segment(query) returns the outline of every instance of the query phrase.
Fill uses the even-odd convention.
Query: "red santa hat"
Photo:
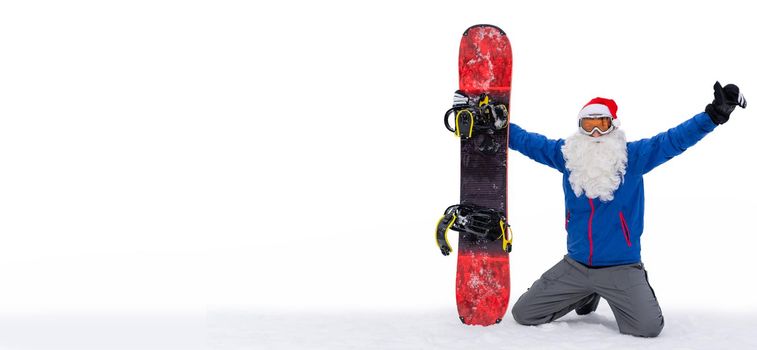
[[[579,119],[584,118],[592,118],[611,117],[613,123],[617,128],[621,124],[617,118],[617,105],[614,100],[598,97],[596,97],[588,102],[580,111],[578,115]]]

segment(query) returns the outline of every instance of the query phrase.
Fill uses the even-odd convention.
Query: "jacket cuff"
[[[710,132],[714,130],[718,125],[713,120],[710,115],[705,112],[702,112],[694,117],[695,120],[700,127],[704,130],[708,132]]]

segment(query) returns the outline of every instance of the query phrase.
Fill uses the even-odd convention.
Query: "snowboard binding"
[[[494,154],[499,150],[500,146],[494,139],[493,135],[494,131],[500,130],[508,126],[507,122],[509,115],[506,105],[502,104],[498,104],[491,101],[489,95],[482,94],[475,98],[466,97],[459,89],[455,94],[455,105],[445,113],[444,119],[445,127],[451,132],[463,140],[473,140],[476,147],[479,151],[485,154]],[[454,128],[450,123],[450,117],[454,115]]]
[[[461,233],[471,235],[475,240],[494,241],[499,239],[503,239],[503,250],[509,253],[512,249],[512,231],[506,217],[501,213],[493,209],[471,204],[457,204],[447,208],[444,215],[438,222],[436,230],[436,235],[437,243],[443,255],[448,256],[452,250],[447,238],[447,232],[451,229]]]
[[[458,90],[455,96],[455,105],[446,112],[444,118],[444,122],[447,129],[462,139],[469,139],[473,137],[474,133],[500,130],[507,126],[508,112],[507,107],[503,104],[493,103],[488,95],[482,94],[476,98],[471,98],[464,95]],[[454,129],[450,122],[450,116],[455,115],[455,120]]]

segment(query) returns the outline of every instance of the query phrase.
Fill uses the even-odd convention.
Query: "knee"
[[[516,302],[511,311],[511,313],[515,321],[520,324],[526,324],[525,321],[523,312],[522,308],[520,304]]]
[[[664,320],[656,320],[652,322],[647,322],[643,324],[637,329],[629,333],[629,334],[640,337],[651,338],[657,337],[661,333],[664,326]]]
[[[664,324],[661,322],[657,324],[653,323],[646,327],[643,327],[641,336],[651,338],[656,337],[661,333],[663,328],[664,328]]]
[[[529,316],[528,308],[524,306],[524,303],[521,303],[520,301],[516,302],[511,311],[512,316],[516,322],[522,325],[537,325],[543,323],[536,320],[532,317]]]

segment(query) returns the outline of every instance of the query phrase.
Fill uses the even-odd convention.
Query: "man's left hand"
[[[737,86],[733,84],[729,84],[724,87],[717,81],[714,86],[714,101],[706,106],[705,111],[711,118],[714,123],[719,125],[728,121],[731,113],[738,106],[745,109],[747,102]]]

